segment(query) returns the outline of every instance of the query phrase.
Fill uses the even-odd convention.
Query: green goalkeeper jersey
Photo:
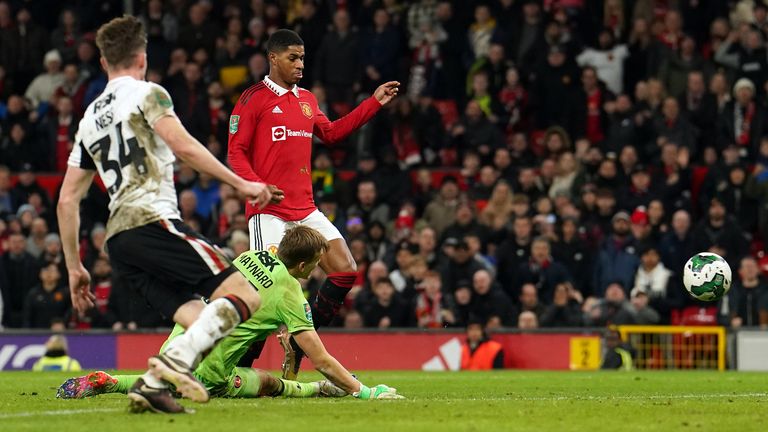
[[[253,342],[265,339],[282,325],[286,325],[289,333],[307,330],[314,330],[310,306],[304,297],[299,281],[289,274],[285,266],[276,255],[266,251],[247,251],[240,255],[233,264],[258,291],[261,299],[261,306],[252,317],[238,326],[227,336],[221,340],[196,368],[195,373],[209,389],[215,391],[218,386],[226,383],[227,378],[232,372],[240,359]],[[185,330],[181,326],[176,325],[166,343]]]

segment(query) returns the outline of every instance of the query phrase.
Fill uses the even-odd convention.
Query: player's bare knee
[[[245,278],[241,273],[233,273],[219,287],[214,294],[213,298],[215,298],[227,295],[234,295],[241,299],[247,306],[251,314],[255,313],[261,305],[261,299],[259,294],[255,287],[249,282]]]
[[[268,373],[264,372],[260,372],[259,376],[261,383],[259,392],[259,396],[270,396],[272,397],[277,396],[281,389],[282,383],[275,377]]]

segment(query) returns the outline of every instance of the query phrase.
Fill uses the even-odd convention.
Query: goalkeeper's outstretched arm
[[[337,386],[356,397],[362,399],[401,398],[397,394],[396,389],[384,385],[380,385],[370,388],[362,384],[333,357],[326,350],[316,331],[312,330],[304,330],[293,334],[295,341],[312,362],[316,369]]]

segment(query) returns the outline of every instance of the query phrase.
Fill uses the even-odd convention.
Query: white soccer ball
[[[730,267],[726,261],[720,256],[714,253],[706,252],[701,252],[690,258],[685,265],[683,273],[683,282],[686,289],[693,298],[703,301],[715,301],[721,298],[729,291],[732,281],[732,272]]]

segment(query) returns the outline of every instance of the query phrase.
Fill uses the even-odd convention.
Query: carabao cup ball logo
[[[695,255],[689,259],[684,268],[683,282],[686,289],[692,297],[704,301],[714,301],[720,299],[727,293],[730,288],[732,280],[732,273],[729,265],[723,258],[716,254],[707,252],[703,252]]]

